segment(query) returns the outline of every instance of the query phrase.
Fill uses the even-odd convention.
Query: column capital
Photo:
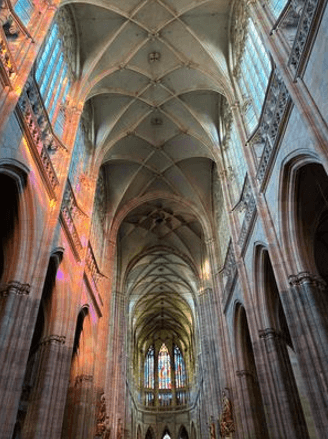
[[[295,275],[292,275],[288,276],[288,281],[291,287],[296,287],[304,285],[310,285],[323,290],[326,289],[327,285],[325,281],[319,276],[311,273],[307,271],[303,271]]]
[[[282,336],[273,328],[264,328],[266,329],[259,330],[259,335],[260,339],[281,338],[280,337]]]
[[[77,376],[75,379],[75,386],[82,385],[82,383],[87,382],[92,383],[93,381],[93,375],[82,374],[82,375]]]
[[[50,335],[43,338],[40,343],[41,345],[60,344],[62,345],[65,344],[66,340],[66,336],[62,336],[54,334],[52,335]]]
[[[242,370],[236,371],[236,376],[239,378],[246,377],[250,377],[255,380],[256,380],[256,378],[253,372],[249,370],[243,369],[245,370]]]
[[[8,283],[3,285],[0,289],[0,297],[6,297],[10,295],[10,294],[14,294],[18,296],[27,295],[25,296],[29,295],[30,291],[30,285],[26,283],[27,284],[24,284],[18,281],[11,281]]]

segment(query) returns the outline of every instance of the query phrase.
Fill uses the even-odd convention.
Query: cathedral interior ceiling
[[[211,193],[213,168],[219,141],[217,128],[223,96],[231,96],[228,67],[230,1],[226,0],[108,0],[83,2],[63,2],[70,7],[76,23],[80,53],[81,100],[87,101],[93,113],[97,162],[105,166],[109,211],[113,218],[130,202],[148,194],[163,193],[165,197],[143,204],[128,213],[119,230],[119,244],[123,278],[127,279],[126,289],[136,310],[135,333],[149,334],[162,328],[165,320],[167,330],[179,335],[189,346],[191,342],[191,327],[196,277],[189,264],[176,262],[177,255],[185,255],[196,268],[198,277],[202,271],[204,232],[200,224],[201,219],[211,223],[212,202]],[[161,258],[150,250],[149,260],[145,259],[128,271],[132,260],[142,251],[160,247],[172,249]],[[187,208],[189,202],[195,209]],[[176,202],[180,198],[185,204]]]

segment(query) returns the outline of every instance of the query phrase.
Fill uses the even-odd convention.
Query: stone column
[[[65,342],[65,336],[51,335],[42,340],[40,346],[40,357],[37,374],[36,382],[29,399],[28,409],[24,424],[23,435],[24,439],[35,439],[43,437],[49,439],[59,439],[61,436],[63,419],[69,378],[72,350],[66,347]]]
[[[66,421],[67,425],[67,430],[69,433],[68,437],[71,439],[89,439],[94,435],[95,421],[95,401],[93,381],[93,376],[83,374],[76,377],[74,387],[70,389],[68,398],[71,409],[71,413],[68,412]]]
[[[327,433],[328,417],[328,338],[328,322],[327,318],[328,302],[327,286],[321,278],[308,272],[303,272],[289,277],[290,288],[289,292],[281,295],[285,310],[288,325],[293,344],[308,393],[313,418],[318,437],[325,437]]]
[[[239,396],[241,417],[243,428],[243,433],[242,437],[249,439],[257,439],[259,438],[264,439],[269,437],[266,428],[266,423],[261,405],[261,396],[259,396],[257,379],[251,371],[247,370],[242,370],[235,372],[239,380],[237,383]]]
[[[268,328],[259,331],[263,352],[264,350],[264,362],[258,363],[258,372],[260,379],[261,391],[266,409],[267,419],[271,438],[278,439],[296,439],[300,438],[304,439],[309,438],[309,436],[296,383],[290,362],[285,340],[273,328]]]
[[[28,356],[30,344],[34,328],[33,322],[35,321],[38,307],[36,303],[29,298],[30,289],[30,285],[21,283],[18,281],[12,281],[7,284],[2,286],[0,293],[0,362],[1,366],[0,373],[0,398],[2,408],[0,414],[1,439],[11,439],[13,431],[20,399],[25,372],[25,367]]]

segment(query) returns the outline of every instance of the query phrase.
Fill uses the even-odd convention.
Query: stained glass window
[[[58,29],[58,25],[54,22],[50,30],[43,49],[38,60],[35,73],[35,77],[38,83],[41,94],[50,119],[53,123],[55,130],[58,135],[62,134],[64,122],[64,116],[63,107],[65,103],[70,86],[69,73],[69,69],[63,51],[63,44]]]
[[[18,0],[15,5],[14,8],[15,13],[16,13],[24,25],[27,26],[31,18],[31,16],[33,12],[34,7],[33,6],[33,2],[30,0]]]
[[[247,126],[250,131],[254,129],[259,119],[265,95],[269,77],[271,70],[271,66],[270,59],[267,53],[251,18],[249,18],[247,25],[247,35],[244,49],[239,68],[239,75],[238,83],[243,97],[245,108],[245,121]]]
[[[152,389],[154,389],[155,380],[154,377],[154,348],[152,345],[148,350],[145,362],[144,373],[144,384],[145,388]]]
[[[275,16],[277,19],[285,7],[287,3],[287,0],[270,0],[270,8]]]
[[[171,370],[170,355],[168,350],[165,344],[163,343],[159,352],[158,359],[158,375],[159,389],[171,389]]]
[[[186,387],[186,376],[185,363],[182,354],[180,350],[176,345],[174,348],[174,354],[175,374],[175,384],[176,388]]]

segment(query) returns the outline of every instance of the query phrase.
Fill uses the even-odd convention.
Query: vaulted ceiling
[[[121,212],[126,210],[126,215],[120,227],[118,239],[121,277],[127,282],[122,286],[130,298],[135,319],[134,331],[138,336],[163,332],[174,334],[190,346],[194,297],[205,256],[204,249],[204,223],[212,224],[212,180],[219,144],[218,125],[222,96],[233,96],[228,70],[230,0],[92,0],[87,1],[67,1],[74,17],[78,33],[80,62],[81,99],[88,101],[93,110],[97,162],[106,168],[108,209],[113,220]]]

